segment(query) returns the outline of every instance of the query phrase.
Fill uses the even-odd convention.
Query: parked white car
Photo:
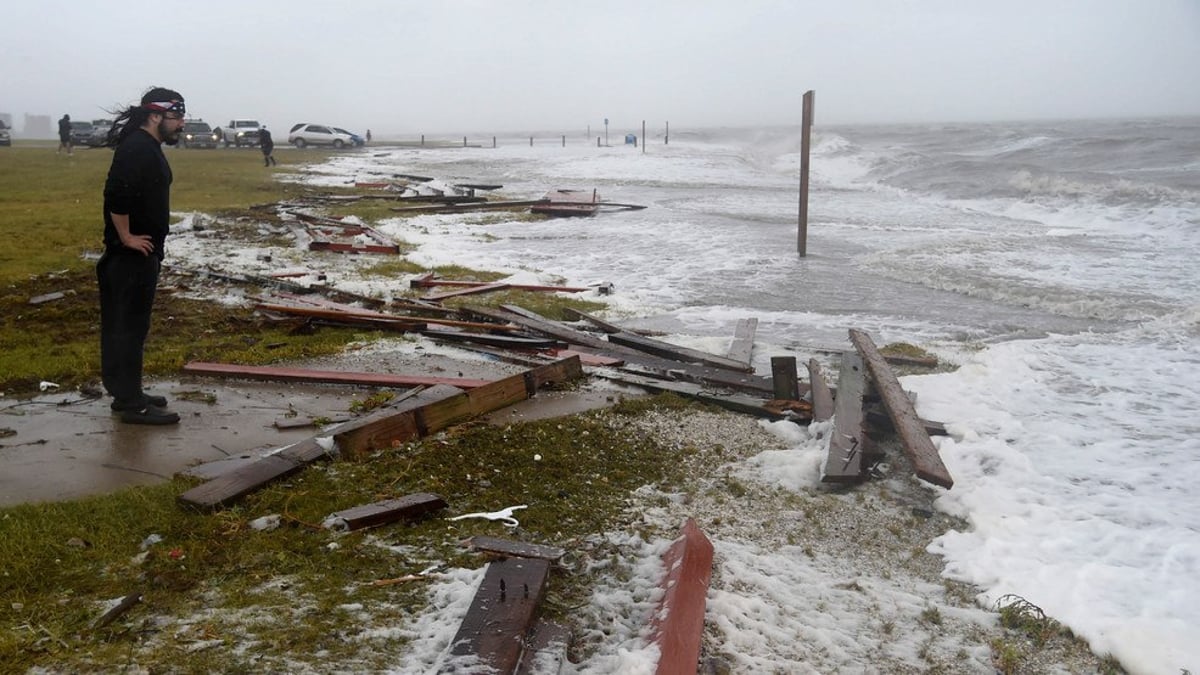
[[[340,128],[325,125],[305,123],[300,123],[292,126],[288,136],[288,142],[300,149],[310,145],[317,146],[330,146],[338,149],[349,146],[354,148],[363,144],[362,139],[355,134]]]

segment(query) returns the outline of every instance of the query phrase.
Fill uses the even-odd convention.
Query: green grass
[[[90,265],[79,257],[86,251],[100,251],[103,232],[102,191],[112,155],[108,149],[77,148],[73,156],[55,155],[55,147],[19,143],[10,148],[0,148],[0,182],[5,198],[0,200],[0,232],[7,244],[0,248],[0,286],[54,270],[77,269]],[[216,214],[239,211],[258,203],[274,201],[299,191],[299,187],[273,181],[273,174],[325,156],[287,152],[279,153],[279,168],[265,169],[259,151],[166,149],[173,173],[172,202],[173,211],[200,211]]]

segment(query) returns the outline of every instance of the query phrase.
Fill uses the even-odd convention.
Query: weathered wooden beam
[[[560,673],[568,662],[568,650],[571,638],[570,630],[563,625],[538,618],[533,627],[532,633],[522,654],[516,675],[545,675],[553,673]]]
[[[664,591],[658,610],[653,613],[651,623],[651,640],[659,645],[659,661],[655,672],[659,675],[671,675],[697,672],[703,631],[707,589],[711,578],[714,547],[692,518],[688,518],[680,535],[664,555],[663,562],[667,573],[660,584]]]
[[[555,340],[542,337],[528,337],[512,335],[497,335],[489,333],[484,333],[428,328],[419,332],[423,335],[435,339],[451,342],[468,342],[502,348],[531,350],[552,348],[558,344]]]
[[[582,376],[582,367],[577,356],[557,361],[489,383],[466,392],[448,387],[434,387],[421,394],[424,399],[421,403],[401,410],[385,410],[339,426],[332,434],[339,452],[351,457],[359,456],[371,450],[389,446],[393,443],[411,440],[445,429],[453,424],[529,398],[542,386],[551,382],[564,382]],[[429,401],[435,394],[435,389],[439,398]]]
[[[246,495],[275,480],[294,474],[304,467],[304,463],[273,455],[233,469],[213,479],[191,489],[178,496],[177,501],[183,505],[208,510],[224,507],[232,504]]]
[[[271,303],[256,303],[256,308],[284,314],[317,318],[348,323],[363,323],[378,327],[382,327],[404,331],[421,329],[426,327],[428,319],[423,318],[419,319],[387,314],[365,310],[358,312],[353,312],[316,307],[277,304]]]
[[[878,351],[868,334],[852,328],[849,332],[851,341],[863,359],[870,374],[879,390],[885,407],[917,475],[921,479],[942,487],[951,488],[953,481],[908,397],[904,392],[897,378]]]
[[[839,374],[838,391],[833,418],[833,425],[827,457],[822,470],[822,482],[860,482],[865,472],[862,423],[863,419],[863,394],[866,384],[866,375],[862,360],[857,354],[846,352],[842,356]]]
[[[726,356],[731,360],[749,365],[751,362],[753,346],[758,322],[758,318],[745,318],[737,321],[734,333],[734,337]]]
[[[466,310],[471,314],[501,321],[511,321],[529,330],[556,338],[571,345],[573,349],[625,361],[627,367],[638,366],[654,372],[658,375],[747,392],[760,393],[769,396],[772,391],[772,385],[769,378],[658,357],[606,341],[544,317],[534,318],[526,315],[533,313],[526,310],[518,313],[481,307],[471,307]]]
[[[565,553],[564,549],[557,547],[479,535],[469,539],[468,544],[472,548],[490,553],[508,556],[545,559],[554,562],[562,558]]]
[[[885,409],[877,403],[867,403],[864,409],[867,423],[884,433],[895,433],[895,428]],[[944,423],[921,418],[920,421],[926,432],[931,436],[945,436],[950,435]]]
[[[568,316],[573,316],[580,320],[586,321],[606,333],[617,333],[626,332],[628,330],[617,325],[603,320],[588,313],[568,307],[564,307],[562,312]]]
[[[401,520],[414,520],[434,511],[446,508],[448,503],[440,496],[432,493],[415,493],[398,498],[355,507],[333,513],[326,521],[332,529],[351,531],[377,526]]]
[[[450,654],[438,671],[443,673],[476,672],[483,670],[507,675],[513,673],[517,668],[539,604],[544,596],[551,565],[547,560],[524,558],[508,558],[490,562],[464,619],[451,643]]]
[[[626,332],[608,334],[608,341],[620,345],[657,356],[685,362],[692,362],[736,372],[753,372],[753,368],[748,363],[736,361],[723,356],[713,354]]]
[[[773,393],[774,399],[785,400],[799,400],[799,383],[795,356],[776,356],[771,358]]]
[[[828,420],[833,416],[834,410],[833,397],[819,363],[814,359],[810,359],[807,365],[810,382],[810,389],[813,406],[813,421],[820,422]]]
[[[426,301],[437,302],[445,299],[467,295],[488,293],[503,290],[510,288],[509,284],[501,282],[495,282],[482,285],[475,285],[460,287],[447,291],[427,294],[421,298]]]
[[[418,375],[405,375],[374,372],[335,371],[267,366],[250,366],[203,362],[189,362],[181,368],[187,374],[232,377],[253,380],[291,382],[331,383],[384,387],[406,387],[443,384],[465,389],[470,389],[488,384],[492,380],[441,377]]]
[[[733,392],[718,393],[703,385],[692,383],[657,379],[624,372],[608,373],[596,372],[595,376],[639,387],[655,393],[671,393],[686,398],[714,405],[729,410],[774,420],[789,419],[794,417],[778,409],[768,407],[765,399]]]

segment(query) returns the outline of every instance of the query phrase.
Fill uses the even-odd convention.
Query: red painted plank
[[[652,640],[660,646],[660,658],[656,671],[657,675],[696,674],[698,667],[703,632],[706,595],[711,576],[714,548],[692,518],[688,518],[678,538],[664,556],[664,565],[667,571],[662,584],[665,591],[659,607],[652,617]]]

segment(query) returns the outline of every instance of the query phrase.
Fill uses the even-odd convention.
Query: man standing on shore
[[[105,145],[115,151],[104,189],[104,252],[97,264],[101,317],[101,375],[105,388],[114,398],[110,408],[120,414],[122,422],[137,424],[173,424],[179,422],[179,414],[166,410],[166,398],[147,394],[142,389],[143,358],[169,223],[169,193],[173,175],[160,144],[176,145],[184,122],[185,109],[183,97],[173,90],[157,87],[148,90],[139,104],[120,112],[106,136]]]
[[[68,155],[72,155],[71,127],[69,114],[64,114],[62,118],[58,121],[58,132],[60,140],[60,144],[55,154],[60,154],[65,148]]]
[[[264,165],[268,167],[277,163],[272,153],[274,145],[272,137],[270,132],[265,125],[260,128],[260,148],[264,158]]]

